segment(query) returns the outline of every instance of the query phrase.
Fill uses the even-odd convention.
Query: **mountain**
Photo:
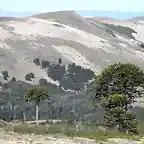
[[[28,111],[29,107],[24,102],[24,96],[32,84],[39,84],[48,90],[54,101],[57,101],[56,108],[64,107],[73,111],[73,105],[81,106],[81,110],[87,114],[90,114],[88,109],[83,110],[93,101],[83,92],[86,86],[93,77],[101,72],[105,68],[111,64],[119,62],[126,63],[128,62],[136,64],[144,70],[144,34],[143,36],[144,27],[143,23],[138,21],[108,19],[95,17],[85,18],[73,11],[62,11],[58,12],[54,12],[37,14],[35,15],[22,18],[4,17],[0,17],[0,71],[7,71],[9,76],[8,81],[8,85],[4,85],[8,91],[1,91],[2,98],[1,103],[7,106],[13,94],[13,106],[19,107],[18,112],[22,114],[23,111]],[[40,108],[42,116],[48,111],[47,105],[45,105]],[[29,113],[29,117],[31,117],[32,113]],[[75,91],[79,92],[76,95]],[[66,99],[61,98],[66,96]],[[7,111],[10,110],[6,107]],[[64,113],[70,113],[68,111]],[[84,114],[81,111],[80,114]],[[76,98],[79,100],[74,100]],[[23,107],[19,106],[23,105]]]
[[[102,17],[106,17],[116,19],[122,19],[120,20],[128,19],[133,17],[142,16],[144,15],[144,11],[135,12],[133,11],[121,11],[117,10],[113,11],[107,10],[79,10],[75,11],[80,15],[83,16],[93,16]]]
[[[104,17],[116,19],[122,19],[120,20],[128,19],[139,16],[143,16],[144,15],[144,11],[135,12],[133,11],[123,11],[115,10],[117,11],[103,10],[75,10],[75,12],[82,16],[89,16],[89,17],[91,16]],[[13,11],[7,11],[1,10],[0,12],[0,16],[7,17],[22,17],[31,16],[35,14],[39,14],[41,12],[37,11],[21,11],[17,12]]]
[[[9,72],[10,77],[14,76],[19,80],[24,80],[26,74],[31,72],[35,74],[36,78],[36,82],[40,78],[47,78],[47,75],[44,70],[37,66],[33,63],[34,59],[39,58],[41,62],[43,60],[47,60],[53,63],[57,62],[60,57],[65,65],[69,64],[74,62],[75,64],[87,69],[91,70],[97,74],[106,67],[110,64],[117,62],[131,62],[137,64],[143,68],[143,55],[144,49],[139,46],[144,40],[142,32],[144,28],[142,24],[136,24],[130,21],[111,20],[107,23],[100,20],[98,21],[93,18],[87,19],[82,17],[73,11],[61,11],[35,15],[31,17],[19,18],[15,19],[9,18],[9,20],[3,20],[3,18],[0,18],[0,30],[1,34],[0,39],[0,51],[1,55],[0,60],[1,69]]]
[[[139,20],[144,20],[144,16],[136,16],[138,17],[133,17],[130,19],[128,20],[134,20],[139,21],[137,20],[141,21]]]

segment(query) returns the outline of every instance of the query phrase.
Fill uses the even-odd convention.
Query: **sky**
[[[6,16],[19,17],[30,16],[39,13],[51,12],[55,11],[74,10],[79,14],[82,16],[97,16],[108,17],[118,19],[125,19],[137,16],[144,16],[144,0],[0,0],[0,16]]]
[[[124,11],[144,11],[144,0],[0,0],[0,9],[4,11],[16,11],[14,12],[21,11],[28,11],[32,12],[36,11],[45,12],[51,11],[68,10],[108,10],[113,11],[117,10]]]

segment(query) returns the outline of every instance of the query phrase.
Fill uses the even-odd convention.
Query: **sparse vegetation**
[[[83,18],[73,11],[61,12],[56,13],[52,12],[35,15],[27,18],[0,18],[1,36],[1,41],[0,62],[1,66],[0,81],[0,136],[4,129],[7,135],[9,131],[11,135],[10,139],[14,139],[13,135],[18,135],[20,140],[22,134],[27,139],[33,137],[49,138],[48,133],[55,136],[83,137],[91,139],[100,140],[108,144],[113,144],[112,141],[106,142],[107,138],[144,139],[144,116],[143,112],[144,100],[144,82],[143,61],[142,56],[144,45],[141,38],[143,25],[135,20],[120,21],[109,18],[95,17]],[[31,140],[29,143],[45,143],[43,142],[35,142]],[[14,20],[11,24],[6,20]],[[137,40],[135,34],[139,34]],[[100,74],[95,75],[92,68],[95,72]],[[37,28],[42,26],[42,30]],[[125,62],[134,62],[132,64]],[[88,143],[86,142],[77,142],[80,143]],[[71,63],[72,59],[75,63]],[[60,143],[58,142],[50,142],[53,143]]]
[[[68,65],[66,72],[65,66],[61,63],[62,64],[52,64],[46,61],[45,61],[49,76],[55,80],[57,80],[61,83],[59,87],[53,84],[48,83],[45,79],[39,79],[39,85],[34,86],[18,81],[14,78],[9,82],[2,84],[3,88],[5,84],[5,91],[1,94],[4,96],[1,100],[2,105],[6,105],[5,104],[4,98],[9,99],[13,96],[12,106],[11,113],[15,113],[16,116],[20,115],[21,124],[16,123],[6,128],[7,132],[11,130],[15,132],[22,133],[49,134],[62,134],[66,136],[75,137],[86,137],[91,139],[104,140],[112,137],[129,138],[136,138],[132,133],[136,134],[141,133],[136,137],[140,139],[142,132],[140,125],[139,116],[135,115],[133,111],[132,103],[134,102],[135,98],[141,96],[143,93],[144,80],[144,76],[143,72],[140,68],[135,65],[131,64],[124,64],[120,63],[112,65],[105,69],[101,74],[94,77],[94,74],[89,70],[85,70],[80,67],[74,64]],[[32,124],[28,124],[24,123],[24,119],[29,119],[34,115],[35,105],[38,106],[36,110],[36,124],[38,124],[38,119],[44,116],[48,119],[60,119],[63,121],[56,124],[49,123],[42,123],[38,125]],[[93,82],[89,84],[88,88],[92,89],[94,97],[91,97],[91,93],[87,94],[81,90],[84,88],[84,83],[93,78],[91,77],[95,78]],[[71,93],[72,96],[66,96],[71,92],[65,92],[61,89],[62,85],[65,88],[72,89],[76,91],[76,89],[80,89],[80,94]],[[28,74],[30,80],[36,76],[32,73]],[[104,108],[105,112],[104,114],[100,109],[99,104]],[[95,108],[89,108],[89,105],[92,105],[95,104]],[[94,115],[101,114],[101,118]],[[52,99],[49,99],[48,92],[50,96],[51,94]],[[19,103],[20,101],[18,108],[14,107]],[[38,110],[39,109],[40,114],[38,117]],[[25,100],[31,102],[29,103],[25,102]],[[99,119],[101,123],[97,123]],[[49,101],[42,101],[46,99]],[[25,114],[25,118],[24,118],[23,114]],[[129,134],[123,134],[127,132]],[[89,73],[91,75],[86,75]],[[82,76],[83,73],[85,77]],[[66,120],[68,122],[63,122]],[[81,85],[77,84],[81,83]],[[75,86],[75,90],[73,86]],[[1,110],[5,108],[1,108]],[[102,121],[103,115],[104,117]]]
[[[139,140],[143,137],[140,135],[136,137],[137,136],[133,135],[126,134],[119,132],[111,131],[107,132],[107,136],[105,133],[105,131],[103,131],[97,127],[88,126],[84,126],[84,128],[78,130],[74,124],[66,124],[60,123],[58,124],[45,125],[41,125],[39,124],[38,126],[36,125],[23,124],[10,126],[5,127],[6,132],[7,131],[11,131],[22,134],[34,134],[38,135],[53,134],[58,134],[70,137],[72,138],[77,137],[81,137],[85,138],[94,139],[97,141],[105,141],[110,138],[119,138],[128,139]]]

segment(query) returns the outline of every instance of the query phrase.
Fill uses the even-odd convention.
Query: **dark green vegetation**
[[[144,48],[144,44],[143,43],[139,45],[141,46],[139,47]]]
[[[92,102],[92,101],[88,96],[83,93],[76,94],[75,92],[65,92],[60,88],[55,85],[48,83],[45,86],[43,82],[42,85],[36,85],[39,86],[47,92],[48,92],[49,96],[50,96],[50,100],[46,99],[44,101],[40,102],[39,111],[39,119],[60,119],[58,118],[65,119],[74,119],[84,115],[90,118],[93,116],[93,112],[94,110],[89,108],[89,107]],[[13,119],[24,119],[24,115],[25,113],[26,120],[35,120],[35,104],[26,102],[25,100],[25,96],[29,90],[29,89],[33,87],[32,85],[24,82],[18,81],[11,81],[7,83],[9,84],[3,84],[3,89],[0,93],[0,117],[8,120]],[[45,80],[41,80],[42,82]]]
[[[101,74],[95,77],[95,81],[93,82],[94,90],[96,97],[100,98],[102,96],[107,97],[113,94],[121,94],[128,95],[130,99],[131,99],[137,96],[140,96],[141,92],[140,94],[141,91],[139,91],[139,87],[142,87],[143,89],[144,79],[144,74],[142,70],[138,67],[132,64],[125,64],[119,63],[110,66],[103,71],[102,72]]]
[[[87,84],[94,76],[94,72],[88,69],[84,69],[80,66],[77,66],[73,63],[66,66],[62,64],[62,59],[60,58],[58,59],[58,63],[56,64],[52,64],[48,61],[44,60],[43,59],[40,64],[40,61],[37,57],[34,61],[35,64],[37,65],[41,65],[42,69],[46,69],[47,72],[49,77],[50,77],[55,81],[59,81],[60,85],[61,88],[62,86],[65,90],[70,89],[68,90],[81,91],[79,90],[84,89],[84,84]]]
[[[42,89],[38,87],[33,87],[35,88],[31,88],[25,97],[25,100],[28,102],[33,102],[36,106],[36,121],[38,125],[38,111],[39,105],[42,100],[47,99],[49,100],[50,99],[47,92],[46,92]]]
[[[119,63],[110,66],[104,70],[102,72],[100,75],[96,76],[94,81],[92,90],[94,92],[95,98],[96,98],[101,101],[102,108],[103,106],[104,108],[106,113],[105,114],[105,126],[110,127],[116,127],[117,125],[117,129],[122,132],[127,132],[138,133],[137,128],[138,121],[137,120],[136,115],[132,112],[130,110],[135,98],[143,96],[144,80],[144,74],[142,70],[137,66],[132,64],[125,64]]]
[[[106,98],[102,98],[102,102],[101,104],[105,109],[106,113],[105,114],[104,120],[105,118],[105,126],[110,127],[117,127],[117,130],[121,132],[127,132],[134,133],[138,133],[137,128],[138,120],[137,122],[136,115],[129,110],[128,111],[128,106],[127,104],[129,100],[127,96],[122,95],[118,94],[114,94]]]
[[[92,114],[94,110],[88,107],[91,105],[92,101],[91,97],[87,96],[84,91],[84,84],[86,83],[94,77],[94,73],[91,71],[83,68],[74,64],[69,64],[66,69],[66,66],[62,64],[62,59],[60,58],[58,59],[58,63],[54,64],[51,63],[46,60],[44,60],[40,61],[38,57],[33,61],[37,66],[41,66],[42,69],[46,70],[49,76],[50,77],[54,80],[56,80],[60,82],[59,86],[49,83],[48,83],[46,79],[40,79],[38,84],[33,87],[39,87],[49,94],[50,98],[40,102],[39,111],[39,119],[79,119],[79,117],[83,116],[84,115],[87,117],[91,118]],[[1,83],[2,87],[2,91],[0,91],[0,100],[1,105],[0,110],[0,117],[8,120],[13,119],[24,119],[24,117],[28,120],[35,120],[35,104],[31,103],[25,101],[25,96],[28,92],[33,86],[33,85],[25,82],[19,81],[18,82],[14,76],[12,79],[9,79],[8,74],[8,72],[3,72],[4,78],[6,77],[7,82]],[[33,73],[28,73],[25,77],[26,80],[30,82],[34,80],[35,76]],[[73,92],[67,91],[69,92],[63,90],[73,90]],[[76,93],[76,91],[78,92],[80,93]]]
[[[17,119],[35,120],[35,113],[36,109],[35,105],[39,105],[39,118],[37,114],[37,119],[55,119],[68,120],[72,125],[74,121],[82,121],[88,123],[94,122],[95,126],[100,125],[106,126],[108,128],[116,129],[121,132],[138,133],[138,122],[143,119],[141,115],[141,108],[133,108],[132,106],[135,97],[141,97],[144,84],[144,75],[140,68],[135,65],[131,64],[124,64],[120,63],[112,65],[102,71],[100,75],[94,77],[95,74],[89,70],[86,70],[80,67],[75,65],[74,63],[67,66],[63,65],[62,61],[59,57],[57,64],[52,64],[45,60],[40,61],[37,57],[34,62],[38,66],[47,71],[49,77],[56,81],[59,81],[60,85],[58,86],[49,83],[44,79],[40,79],[38,84],[34,86],[30,84],[24,82],[18,81],[14,78],[8,82],[2,84],[2,88],[4,88],[0,91],[1,97],[1,104],[0,113],[1,117],[8,120]],[[32,81],[35,77],[33,73],[30,73],[26,75],[28,81]],[[88,85],[88,89],[93,90],[87,93],[84,85],[88,83],[93,77],[94,81]],[[8,77],[8,73],[6,72],[2,74]],[[45,94],[51,96],[49,97],[43,97]],[[65,91],[66,90],[73,90],[73,92]],[[26,97],[29,102],[24,101]],[[134,111],[137,111],[136,116],[134,112]],[[98,107],[100,103],[102,107]]]

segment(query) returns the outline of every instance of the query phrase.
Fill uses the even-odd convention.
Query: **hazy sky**
[[[10,11],[35,11],[46,12],[50,11],[67,10],[111,10],[132,11],[143,11],[144,9],[144,0],[0,0],[0,8],[1,10]]]

